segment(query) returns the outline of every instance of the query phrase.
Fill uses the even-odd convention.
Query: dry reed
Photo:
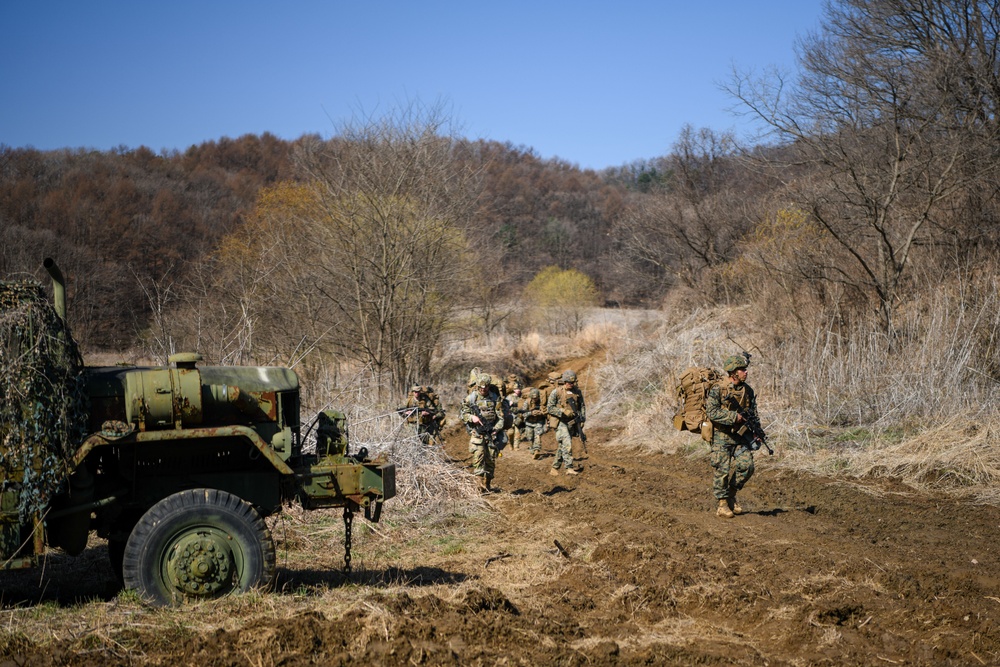
[[[724,358],[745,348],[754,355],[749,380],[756,390],[761,421],[782,455],[775,463],[831,474],[855,476],[891,476],[916,488],[958,494],[989,503],[1000,503],[1000,494],[994,490],[1000,477],[1000,454],[991,441],[1000,430],[1000,417],[993,398],[997,383],[990,372],[1000,336],[1000,301],[995,277],[975,286],[946,284],[900,311],[894,334],[887,337],[874,321],[857,320],[851,327],[817,326],[810,335],[789,335],[790,326],[761,317],[753,306],[665,310],[657,326],[629,326],[607,343],[606,363],[595,372],[600,398],[589,405],[589,423],[619,430],[620,444],[673,453],[698,437],[672,429],[671,418],[678,404],[675,384],[685,368],[691,365],[720,367]]]

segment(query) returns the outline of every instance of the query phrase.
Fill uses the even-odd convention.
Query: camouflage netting
[[[19,512],[22,520],[46,506],[52,496],[64,482],[69,459],[84,434],[87,416],[81,375],[83,364],[78,348],[39,284],[33,281],[0,282],[0,489],[18,488],[20,492]]]

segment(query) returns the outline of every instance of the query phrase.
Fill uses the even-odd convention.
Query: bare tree
[[[702,272],[732,258],[736,241],[746,230],[748,223],[741,210],[742,197],[735,195],[735,144],[731,135],[703,128],[699,130],[686,126],[673,146],[671,153],[660,161],[662,172],[660,187],[650,187],[648,193],[633,197],[630,207],[615,229],[620,253],[628,267],[639,274],[645,282],[656,281],[663,288],[675,281],[698,288]]]
[[[815,177],[787,183],[797,205],[809,212],[839,249],[820,274],[827,280],[841,281],[874,296],[884,331],[893,332],[893,313],[905,291],[907,279],[921,252],[945,241],[969,190],[995,171],[996,162],[982,146],[983,132],[995,143],[995,131],[983,123],[982,114],[968,111],[968,97],[947,94],[963,59],[968,63],[984,57],[996,65],[995,33],[984,52],[957,57],[949,51],[948,27],[963,27],[971,34],[983,31],[983,3],[924,0],[844,0],[828,4],[823,30],[802,42],[800,80],[793,87],[780,75],[758,78],[737,74],[729,90],[789,148],[779,153],[783,164],[807,165]],[[976,49],[975,40],[962,40],[967,47]]]
[[[451,309],[463,299],[472,280],[489,280],[489,273],[476,270],[467,234],[479,187],[479,174],[453,159],[454,135],[446,135],[447,121],[440,109],[412,105],[385,117],[365,120],[343,127],[337,140],[309,147],[296,157],[316,196],[315,208],[304,225],[304,251],[318,291],[325,297],[335,318],[337,346],[346,354],[370,365],[380,377],[387,373],[397,388],[426,377],[434,349],[447,325]]]

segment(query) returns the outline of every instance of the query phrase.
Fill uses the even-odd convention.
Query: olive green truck
[[[300,393],[297,375],[290,368],[199,366],[198,354],[176,354],[164,367],[85,367],[65,326],[65,287],[61,272],[52,260],[45,260],[55,293],[51,302],[38,283],[24,281],[0,302],[0,360],[7,389],[5,419],[0,419],[0,570],[34,567],[48,548],[60,548],[72,556],[83,552],[92,533],[107,540],[110,562],[123,583],[153,604],[167,605],[271,586],[275,575],[275,549],[265,518],[295,501],[307,509],[344,508],[346,569],[350,568],[350,535],[353,513],[362,512],[369,521],[378,521],[383,503],[395,495],[395,467],[381,458],[371,460],[366,449],[350,454],[344,414],[334,411],[321,412],[307,429],[300,423]],[[43,306],[52,312],[50,332],[36,319]],[[32,288],[45,302],[22,298]],[[25,369],[23,360],[33,358],[34,366]]]

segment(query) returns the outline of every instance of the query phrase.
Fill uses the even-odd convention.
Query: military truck
[[[201,366],[197,353],[175,354],[164,367],[85,367],[65,324],[66,306],[64,278],[53,260],[46,259],[45,267],[52,279],[54,298],[50,301],[38,282],[25,281],[4,293],[0,313],[0,369],[8,391],[0,425],[0,570],[33,567],[50,547],[76,556],[86,548],[91,532],[107,540],[110,563],[124,585],[155,605],[168,605],[270,586],[275,576],[275,547],[264,519],[294,501],[307,509],[342,508],[345,524],[345,567],[349,572],[351,527],[354,513],[363,512],[367,520],[377,522],[384,502],[395,495],[395,467],[381,458],[370,459],[365,448],[350,454],[345,415],[336,411],[322,411],[306,429],[301,422],[298,375],[288,368]],[[37,359],[31,368],[21,368],[28,357]]]

